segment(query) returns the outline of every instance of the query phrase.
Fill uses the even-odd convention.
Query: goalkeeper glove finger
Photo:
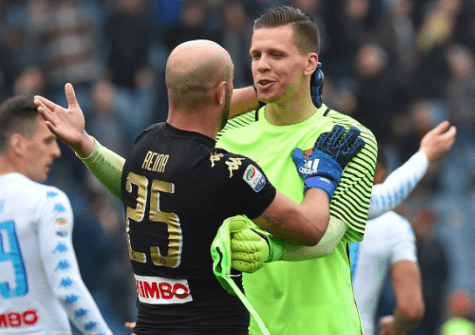
[[[330,133],[324,133],[320,135],[315,144],[315,148],[329,155],[344,169],[355,155],[360,152],[365,145],[365,140],[358,135],[362,132],[356,126],[352,126],[345,135],[345,127],[339,124],[335,125]]]

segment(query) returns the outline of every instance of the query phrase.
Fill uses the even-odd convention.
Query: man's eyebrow
[[[265,50],[271,53],[285,53],[285,50],[280,49],[276,48],[270,48]],[[251,55],[252,54],[258,52],[263,52],[258,49],[252,49],[252,47],[249,51]]]

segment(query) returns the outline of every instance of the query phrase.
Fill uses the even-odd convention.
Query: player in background
[[[396,300],[396,305],[393,315],[383,317],[379,321],[380,335],[400,335],[405,334],[414,327],[422,319],[424,312],[424,305],[422,291],[421,277],[416,254],[415,235],[409,222],[402,216],[392,211],[387,212],[367,222],[364,240],[358,243],[353,243],[350,247],[350,251],[352,266],[352,276],[355,298],[363,323],[365,335],[371,335],[378,334],[374,327],[376,313],[386,276],[390,273]],[[383,183],[386,176],[386,161],[385,152],[380,149],[374,177],[375,186]]]
[[[221,223],[229,216],[244,213],[262,227],[295,243],[317,244],[325,232],[319,228],[328,225],[329,202],[337,183],[331,177],[329,182],[322,181],[319,176],[324,172],[339,179],[343,169],[341,162],[314,148],[304,172],[298,172],[296,166],[302,168],[307,164],[301,151],[297,151],[295,163],[291,160],[291,150],[288,158],[293,166],[291,173],[298,177],[298,187],[303,195],[303,178],[307,189],[305,201],[298,205],[276,190],[266,179],[259,167],[249,159],[214,147],[216,133],[226,122],[232,91],[232,62],[227,52],[213,42],[199,40],[181,44],[171,54],[167,62],[166,75],[170,106],[167,122],[151,126],[140,135],[126,161],[102,148],[84,130],[84,118],[77,102],[71,85],[65,85],[69,108],[65,109],[42,97],[35,97],[35,101],[51,130],[74,149],[76,153],[95,165],[93,172],[105,184],[117,195],[123,199],[126,212],[129,253],[138,287],[138,317],[134,332],[138,334],[248,334],[249,317],[240,301],[222,289],[211,270],[210,245]],[[331,126],[334,141],[341,139],[344,144],[363,143],[354,128],[343,136],[343,131],[334,134]],[[356,151],[341,150],[349,160],[360,151],[362,144]],[[162,292],[162,285],[171,289]],[[116,187],[122,177],[122,187]],[[165,297],[159,297],[158,287]],[[180,291],[172,290],[178,284]]]
[[[2,334],[71,334],[70,320],[84,335],[112,334],[81,278],[72,243],[73,215],[70,203],[65,193],[54,187],[40,184],[46,180],[54,159],[60,156],[61,152],[55,137],[46,126],[31,97],[15,96],[0,104],[0,313],[0,326]]]
[[[393,315],[383,317],[379,322],[382,335],[404,334],[415,326],[422,319],[424,308],[422,296],[420,273],[416,256],[415,237],[409,222],[404,218],[391,210],[398,206],[410,193],[424,176],[430,164],[439,158],[453,146],[455,140],[456,128],[450,125],[448,121],[444,121],[426,134],[421,140],[419,151],[386,178],[387,161],[384,151],[380,151],[375,173],[370,205],[369,218],[366,227],[365,239],[361,242],[352,244],[349,249],[352,261],[352,274],[355,296],[365,330],[366,335],[375,334],[374,325],[376,311],[382,291],[382,286],[389,271],[396,298],[397,305]]]

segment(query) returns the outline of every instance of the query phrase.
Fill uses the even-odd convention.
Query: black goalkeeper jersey
[[[221,286],[213,274],[210,247],[219,227],[226,218],[243,213],[251,219],[261,215],[274,199],[276,191],[257,164],[248,158],[215,148],[215,140],[202,134],[177,129],[166,123],[160,123],[147,128],[137,139],[125,162],[122,175],[122,193],[126,214],[127,236],[130,257],[136,281],[138,297],[137,304],[138,310],[136,334],[167,334],[184,333],[220,334],[247,333],[250,315],[238,298],[227,293]],[[243,288],[239,272],[234,280]]]

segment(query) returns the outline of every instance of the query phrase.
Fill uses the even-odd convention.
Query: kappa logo
[[[243,176],[243,180],[247,182],[256,193],[260,191],[265,185],[266,183],[266,179],[264,175],[254,166],[253,165],[249,165],[246,169]]]

